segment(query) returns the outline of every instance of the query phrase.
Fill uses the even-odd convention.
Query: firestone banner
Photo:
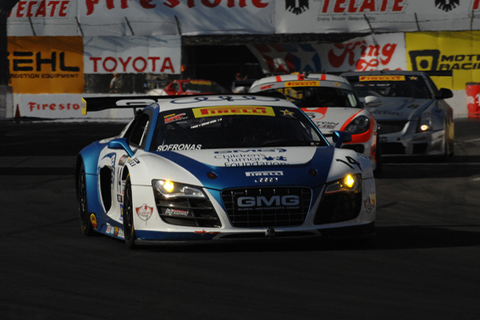
[[[331,44],[265,45],[250,45],[249,48],[260,62],[264,73],[269,74],[273,74],[297,72],[328,72],[335,73],[351,71],[406,69],[406,56],[404,33],[393,34],[372,36],[357,38],[343,43]]]
[[[181,41],[179,36],[153,36],[151,37],[84,37],[84,55],[85,73],[94,74],[119,73],[144,73],[181,74]]]
[[[114,0],[20,0],[10,14],[8,21],[8,35],[13,36],[81,35],[86,36],[140,36],[163,35],[239,34],[275,34],[274,17],[275,1],[269,0]]]

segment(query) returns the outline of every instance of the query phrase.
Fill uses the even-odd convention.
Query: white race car
[[[138,244],[186,241],[260,239],[335,236],[369,236],[373,235],[376,212],[376,192],[372,166],[367,158],[351,150],[338,148],[349,135],[343,132],[336,132],[336,147],[329,144],[318,129],[300,109],[288,101],[271,97],[250,95],[206,95],[185,97],[112,97],[84,99],[85,110],[91,111],[123,107],[144,107],[118,136],[94,142],[79,152],[76,168],[76,181],[82,231],[87,235],[97,232],[125,240],[128,248]]]
[[[381,159],[377,144],[377,125],[374,118],[355,94],[352,87],[345,78],[328,74],[294,74],[290,75],[272,76],[258,80],[253,84],[248,92],[255,93],[279,92],[301,109],[308,115],[331,143],[334,131],[344,131],[352,134],[352,140],[343,144],[342,148],[348,148],[364,155],[369,158],[374,169],[381,170]]]

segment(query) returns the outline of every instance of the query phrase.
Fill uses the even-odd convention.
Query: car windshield
[[[364,77],[364,80],[358,79],[358,82],[349,79],[359,97],[373,96],[380,97],[396,97],[422,99],[430,99],[431,95],[425,82],[422,77],[409,77],[401,76],[395,77],[396,81],[388,80],[388,76],[380,76],[378,77]],[[372,79],[380,79],[384,78],[387,80],[369,80]]]
[[[343,89],[330,87],[287,87],[273,90],[282,93],[290,101],[300,108],[339,107],[344,107],[359,108],[361,105],[354,93],[351,91]]]
[[[212,81],[204,80],[192,80],[192,81],[181,83],[184,92],[191,93],[227,93],[227,91],[222,87],[216,83]]]
[[[292,108],[276,108],[265,106],[226,106],[224,107],[208,107],[177,110],[173,112],[160,113],[158,122],[155,130],[151,148],[152,151],[187,150],[193,150],[217,148],[250,147],[283,146],[327,146],[326,142],[309,120],[300,110]]]

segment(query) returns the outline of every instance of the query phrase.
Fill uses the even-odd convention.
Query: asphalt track
[[[384,174],[377,182],[377,237],[368,244],[335,241],[217,245],[192,245],[145,247],[132,251],[125,248],[123,242],[105,236],[85,237],[80,231],[74,184],[74,167],[76,153],[91,141],[117,134],[123,125],[114,123],[61,123],[26,121],[0,121],[0,202],[1,206],[0,241],[0,319],[292,319],[479,319],[480,310],[480,121],[456,120],[456,155],[448,164],[426,158],[413,161],[389,161],[384,166]]]

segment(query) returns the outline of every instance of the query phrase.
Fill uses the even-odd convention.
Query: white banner
[[[357,38],[343,43],[333,44],[265,45],[248,45],[250,49],[260,62],[262,69],[265,74],[290,73],[295,72],[330,72],[334,73],[350,71],[378,70],[387,69],[406,69],[406,51],[404,33],[395,33],[393,34],[387,34]]]
[[[282,0],[277,2],[276,9],[276,33],[331,33],[336,32],[347,33],[351,32],[368,33],[424,31],[436,31],[447,30],[451,31],[468,30],[478,30],[480,26],[480,0],[295,0]]]
[[[181,74],[181,40],[179,36],[152,36],[150,37],[84,37],[84,73],[89,74],[133,73],[146,73]]]
[[[179,29],[182,35],[223,34],[271,34],[275,33],[274,18],[275,1],[271,0],[138,0],[134,1],[126,0],[20,0],[18,4],[14,7],[8,20],[8,36],[49,36],[56,35],[111,36],[128,36],[173,35],[179,34]]]

